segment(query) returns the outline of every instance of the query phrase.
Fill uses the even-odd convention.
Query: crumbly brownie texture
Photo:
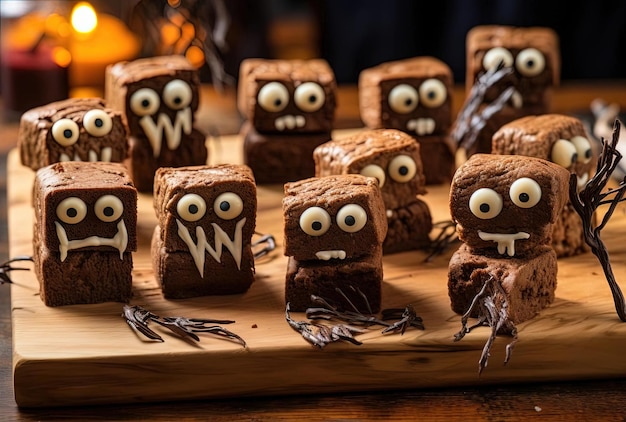
[[[526,233],[530,237],[526,239],[519,239],[514,242],[515,256],[520,258],[532,252],[538,246],[551,244],[552,228],[568,198],[569,172],[562,167],[542,159],[531,157],[512,155],[475,154],[455,173],[450,192],[450,210],[453,220],[457,222],[457,229],[460,239],[470,247],[477,254],[500,256],[497,250],[498,242],[481,238],[481,231],[487,233],[503,234]],[[500,212],[491,218],[478,218],[470,208],[470,199],[474,193],[482,188],[490,189],[493,193],[501,198],[502,208]],[[529,208],[522,208],[514,204],[511,198],[515,196],[511,190],[512,184],[522,178],[529,178],[535,181],[541,189],[541,196],[537,204]],[[488,196],[484,203],[494,206]]]
[[[449,131],[452,119],[451,97],[450,93],[453,85],[453,79],[451,70],[444,62],[434,57],[422,56],[402,60],[387,62],[361,71],[358,82],[359,102],[361,118],[368,128],[395,128],[415,134],[415,130],[407,130],[407,120],[415,118],[417,114],[432,118],[436,121],[435,131],[432,135],[446,135]],[[427,108],[422,107],[419,112],[404,114],[399,114],[392,111],[387,100],[391,89],[401,84],[406,84],[412,86],[418,91],[421,84],[426,80],[432,78],[437,79],[444,83],[448,93],[446,101],[441,106],[431,109],[429,114]]]
[[[556,143],[561,140],[570,141],[576,136],[581,136],[588,141],[585,145],[589,147],[588,152],[580,151],[576,151],[581,159],[576,161],[566,168],[574,173],[583,181],[592,177],[597,161],[597,153],[594,149],[583,123],[578,118],[559,114],[546,114],[535,116],[527,116],[513,121],[505,125],[494,134],[492,142],[492,152],[498,154],[513,154],[529,156],[546,159],[551,161],[552,151]],[[571,256],[588,251],[589,248],[585,241],[580,219],[568,200],[554,226],[552,242],[558,257]]]
[[[35,271],[39,281],[41,298],[47,306],[95,303],[110,301],[126,302],[130,299],[132,286],[132,251],[136,250],[137,193],[123,165],[118,163],[104,163],[66,162],[53,164],[37,171],[35,180],[33,201],[35,213],[33,244]]]
[[[155,176],[154,205],[159,225],[155,228],[152,241],[153,268],[157,279],[162,285],[163,293],[166,298],[178,298],[217,294],[231,294],[245,292],[254,280],[254,260],[251,247],[251,240],[254,233],[256,220],[256,187],[251,170],[245,165],[223,165],[213,166],[193,166],[178,168],[159,168]]]
[[[315,164],[313,158],[313,149],[332,138],[331,132],[290,134],[261,134],[247,121],[242,127],[241,134],[244,140],[244,163],[252,169],[257,184],[282,184],[312,177],[315,175]]]
[[[100,161],[121,162],[126,158],[128,131],[120,112],[107,107],[102,98],[74,98],[48,104],[44,106],[34,108],[24,113],[21,117],[18,135],[18,146],[22,164],[36,170],[56,162],[69,160],[84,161]],[[70,130],[72,135],[69,139],[64,135],[65,130]],[[96,122],[97,118],[105,121],[103,125]],[[89,111],[87,123],[84,118]],[[55,131],[51,130],[56,122]],[[109,119],[111,124],[107,131]]]
[[[240,67],[238,93],[238,108],[241,114],[252,123],[258,132],[265,133],[301,133],[328,132],[333,129],[336,100],[336,83],[334,73],[328,63],[324,59],[301,60],[272,60],[251,58],[243,60]],[[323,91],[324,101],[320,108],[307,111],[297,106],[294,94],[297,88],[308,82],[313,82],[319,85]],[[280,111],[268,111],[260,105],[258,95],[262,88],[272,82],[279,82],[286,90],[286,99],[287,103]],[[304,118],[303,125],[288,130],[276,128],[276,119],[287,116]]]
[[[311,307],[320,306],[311,300],[311,294],[324,298],[339,309],[352,309],[341,294],[336,289],[340,289],[360,311],[364,313],[379,312],[381,305],[381,287],[383,276],[382,253],[378,250],[375,254],[369,255],[360,260],[330,265],[326,262],[312,261],[296,261],[293,257],[289,257],[286,276],[285,301],[289,303],[291,311],[302,312]],[[363,293],[369,304],[369,308],[359,292]]]
[[[464,314],[469,308],[474,298],[483,286],[486,280],[492,277],[503,286],[506,296],[507,308],[509,319],[517,325],[532,318],[554,301],[557,282],[557,259],[556,254],[550,246],[542,246],[535,249],[531,257],[505,259],[488,257],[474,254],[467,245],[462,245],[452,256],[449,265],[448,289],[452,310],[459,314]],[[472,317],[479,316],[475,313]]]
[[[388,230],[383,245],[383,253],[390,254],[404,251],[428,248],[432,243],[429,236],[432,229],[432,219],[429,207],[424,201],[417,199],[413,202],[405,206],[394,209],[387,218],[388,226]]]
[[[420,148],[426,185],[449,184],[456,169],[455,153],[456,149],[452,136],[421,136],[417,138],[420,145]]]
[[[130,132],[129,149],[129,159],[126,163],[137,188],[140,192],[151,192],[153,185],[153,177],[157,167],[179,167],[206,164],[208,155],[205,135],[194,127],[194,113],[198,110],[200,81],[198,73],[183,56],[159,56],[114,64],[107,67],[105,95],[108,104],[124,113]],[[139,107],[147,107],[144,111]]]

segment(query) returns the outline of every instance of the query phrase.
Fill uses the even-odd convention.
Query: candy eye
[[[299,224],[302,230],[307,234],[313,236],[320,236],[327,232],[331,224],[331,218],[327,211],[320,207],[310,207],[302,213],[299,220]]]
[[[540,201],[542,194],[541,188],[535,180],[528,178],[521,178],[512,183],[509,193],[511,199],[514,204],[521,208],[530,208],[536,205]]]
[[[205,215],[206,211],[206,203],[204,199],[200,196],[196,194],[191,193],[185,195],[178,201],[176,210],[179,216],[186,221],[191,222],[197,221]]]
[[[112,222],[120,218],[122,215],[124,208],[122,201],[117,197],[113,195],[104,195],[97,200],[94,206],[94,210],[96,215],[101,221],[106,222]]]
[[[158,95],[154,90],[147,88],[142,88],[133,93],[130,100],[130,108],[136,115],[141,116],[152,115],[159,109],[160,103],[160,99]]]
[[[584,137],[580,136],[575,136],[570,140],[575,147],[577,154],[577,158],[578,162],[587,163],[591,160],[592,156],[592,151],[590,142]]]
[[[383,169],[379,166],[374,164],[370,164],[363,168],[360,172],[361,175],[369,177],[373,177],[377,179],[379,188],[383,188],[385,181],[385,173]]]
[[[534,48],[528,48],[521,51],[517,56],[515,62],[517,70],[523,75],[527,77],[535,76],[542,72],[545,68],[545,59],[542,53],[538,50]]]
[[[89,111],[84,115],[83,120],[83,125],[85,129],[89,134],[93,136],[100,137],[107,135],[112,130],[113,124],[112,120],[108,113],[103,110],[98,109],[94,109]]]
[[[503,205],[503,201],[501,196],[493,190],[488,188],[480,188],[471,195],[469,202],[469,207],[472,214],[481,219],[490,219],[496,217],[501,212]]]
[[[388,102],[390,107],[394,112],[404,114],[411,112],[418,106],[418,94],[415,88],[407,84],[401,84],[394,87],[390,92],[388,98]]]
[[[388,170],[391,178],[397,182],[403,183],[407,182],[413,178],[416,174],[417,168],[415,161],[409,156],[405,155],[399,155],[392,159],[389,165]]]
[[[294,93],[295,104],[302,110],[306,112],[311,112],[316,111],[321,108],[325,101],[325,94],[323,88],[315,82],[307,82],[297,87]]]
[[[78,223],[84,219],[87,212],[87,208],[85,203],[80,199],[76,197],[68,197],[59,203],[56,210],[56,214],[59,219],[64,222],[68,224],[74,224]]]
[[[176,79],[167,83],[163,90],[163,101],[170,109],[177,110],[183,109],[191,103],[192,97],[192,89],[186,82]]]
[[[344,231],[350,233],[354,233],[360,231],[364,227],[367,222],[367,214],[363,208],[356,204],[349,204],[342,207],[338,212],[336,217],[339,228]]]
[[[438,107],[444,103],[447,97],[447,91],[446,87],[443,82],[438,79],[428,79],[422,83],[419,89],[419,97],[424,105],[429,108],[433,108]]]
[[[79,137],[80,132],[78,124],[72,120],[67,118],[64,118],[59,120],[54,123],[51,129],[53,139],[59,144],[65,147],[70,146],[76,143]]]
[[[551,153],[551,161],[563,167],[567,168],[577,161],[578,157],[577,150],[574,144],[569,141],[564,139],[560,139],[553,145]]]
[[[483,66],[486,70],[495,69],[502,61],[504,66],[505,67],[511,67],[513,64],[513,59],[512,55],[510,51],[502,47],[496,47],[489,50],[485,55],[482,62]]]
[[[243,210],[243,202],[240,196],[232,192],[226,192],[219,195],[214,202],[214,210],[217,215],[221,218],[225,220],[230,220],[235,218],[241,214]]]
[[[286,87],[282,84],[278,82],[270,82],[262,87],[259,92],[257,98],[259,105],[265,110],[271,112],[278,112],[282,110],[287,106],[289,99],[289,94]]]

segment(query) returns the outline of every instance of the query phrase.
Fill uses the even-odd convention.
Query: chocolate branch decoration
[[[576,175],[572,174],[570,180],[570,197],[573,207],[582,219],[585,240],[601,264],[612,294],[617,314],[622,322],[626,322],[626,305],[624,297],[613,272],[608,251],[601,238],[601,232],[607,224],[619,203],[625,200],[626,188],[626,175],[621,181],[616,188],[605,189],[622,157],[617,148],[621,126],[619,120],[615,120],[611,143],[602,138],[602,150],[598,160],[596,174],[590,179],[582,190],[578,193]],[[608,204],[608,208],[599,224],[593,228],[593,215],[599,207]]]
[[[18,256],[7,261],[1,264],[0,265],[0,285],[6,283],[8,284],[13,283],[9,275],[11,271],[29,271],[29,268],[17,267],[11,266],[12,263],[23,261],[33,261],[33,258],[29,256]]]

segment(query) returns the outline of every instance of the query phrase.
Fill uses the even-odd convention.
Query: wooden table
[[[276,420],[280,419],[297,420],[309,419],[314,420],[340,419],[373,420],[458,419],[501,420],[537,417],[546,418],[574,418],[578,420],[623,420],[626,415],[626,380],[612,380],[548,383],[537,385],[524,384],[512,386],[484,386],[479,383],[473,387],[400,391],[359,394],[327,394],[317,390],[314,395],[265,398],[250,398],[219,400],[98,407],[80,407],[28,410],[17,410],[13,397],[11,377],[11,356],[10,352],[11,326],[7,285],[0,287],[0,420],[92,419],[107,420]],[[581,110],[585,99],[595,99],[594,92],[599,92],[597,96],[620,102],[622,109],[626,108],[626,87],[622,84],[615,87],[588,88],[575,90],[562,89],[563,97],[556,96],[555,103],[565,106],[568,102],[572,110]],[[344,91],[344,106],[353,105],[345,111],[347,126],[355,119],[355,90],[349,88]],[[497,361],[490,361],[490,368],[501,364]]]

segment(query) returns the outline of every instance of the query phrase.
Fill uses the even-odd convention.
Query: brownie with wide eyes
[[[476,154],[457,170],[453,180],[450,192],[450,210],[452,218],[456,222],[459,238],[475,253],[488,256],[521,257],[532,253],[540,245],[550,245],[553,226],[568,198],[569,172],[562,167],[548,161],[532,157],[512,155]]]
[[[333,129],[336,100],[336,84],[334,73],[328,63],[322,59],[300,60],[274,60],[253,58],[244,60],[240,67],[238,93],[238,108],[241,114],[252,123],[253,127],[260,133],[302,134],[306,133],[329,132]]]
[[[128,146],[128,129],[120,112],[108,107],[102,98],[73,98],[52,103],[29,110],[21,116],[18,138],[18,146],[22,164],[36,170],[57,162],[68,161],[88,161],[121,162],[126,159]]]
[[[153,234],[151,247],[154,271],[166,298],[182,298],[206,295],[242,293],[248,289],[254,280],[254,260],[251,243],[255,228],[257,204],[255,181],[250,168],[244,165],[223,164],[214,166],[191,166],[175,168],[161,168],[157,170],[154,183],[154,206],[159,223]]]

